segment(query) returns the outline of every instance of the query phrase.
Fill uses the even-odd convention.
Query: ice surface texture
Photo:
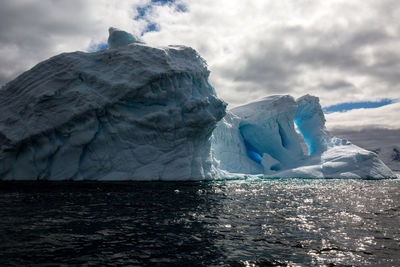
[[[246,174],[280,177],[325,178],[386,178],[395,177],[394,173],[381,161],[375,153],[363,149],[352,144],[346,140],[330,136],[325,127],[325,119],[317,97],[306,95],[296,100],[292,97],[287,95],[278,95],[269,97],[232,109],[218,124],[212,135],[212,147],[215,177],[229,177],[242,176]],[[308,148],[308,155],[301,149],[300,136],[295,129],[295,123]]]
[[[110,43],[119,47],[91,53],[78,52],[61,54],[39,64],[3,87],[0,92],[0,179],[77,179],[122,180],[126,179],[145,180],[172,180],[211,179],[210,136],[217,122],[224,116],[226,104],[218,98],[208,81],[209,72],[203,59],[191,48],[180,46],[173,46],[158,48],[135,42],[121,46],[126,36]],[[110,38],[116,33],[111,31]]]
[[[355,146],[344,140],[330,137],[324,126],[325,121],[318,99],[308,95],[296,100],[289,96],[273,96],[233,109],[224,118],[226,104],[218,98],[208,80],[209,72],[204,61],[193,49],[182,46],[154,47],[138,42],[131,34],[110,27],[109,49],[91,53],[78,52],[61,54],[40,63],[0,89],[0,179],[40,179],[61,180],[66,179],[127,180],[198,180],[256,175],[290,177],[385,178],[395,176],[373,153]],[[309,155],[304,155],[294,121],[308,146]]]
[[[120,30],[116,28],[110,27],[109,30],[108,46],[110,49],[123,47],[128,45],[132,43],[138,42],[134,36],[124,31]]]

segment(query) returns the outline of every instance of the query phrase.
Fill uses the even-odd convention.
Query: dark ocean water
[[[316,266],[320,265],[341,266],[400,266],[400,180],[375,181],[365,180],[348,180],[276,179],[268,180],[226,181],[186,183],[127,182],[113,183],[87,182],[0,182],[0,266],[60,266],[64,265],[167,266],[260,266],[287,265]]]

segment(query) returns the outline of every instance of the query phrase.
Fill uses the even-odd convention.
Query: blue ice
[[[138,42],[135,37],[131,34],[116,28],[110,27],[109,30],[108,46],[110,49],[117,48],[133,43]]]

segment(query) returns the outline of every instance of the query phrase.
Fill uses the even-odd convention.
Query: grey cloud
[[[75,19],[75,28],[73,25],[66,26],[69,22],[63,22],[61,18],[57,19],[53,13],[57,11],[57,8],[52,7],[52,3],[48,1],[40,1],[35,2],[31,1],[3,1],[0,10],[0,54],[2,49],[6,50],[10,45],[15,47],[13,55],[8,54],[10,60],[2,60],[0,67],[0,83],[3,84],[28,67],[52,55],[56,52],[54,48],[57,44],[57,35],[64,38],[73,35],[80,31],[79,24]],[[15,69],[14,75],[9,75],[9,68]],[[71,5],[76,4],[76,1],[71,1]],[[74,20],[72,16],[70,19]],[[60,10],[57,15],[62,11]]]
[[[398,20],[400,4],[395,0],[335,1],[330,4],[320,1],[307,0],[307,5],[292,3],[282,4],[275,1],[234,2],[221,0],[217,3],[197,1],[178,1],[188,7],[184,14],[175,12],[170,7],[159,5],[145,17],[160,26],[160,32],[146,33],[143,38],[159,44],[185,44],[194,47],[208,60],[217,92],[229,102],[234,101],[237,105],[244,98],[279,93],[288,93],[296,95],[311,93],[321,97],[321,103],[343,102],[351,100],[357,101],[356,96],[364,100],[378,97],[375,88],[385,97],[400,97],[400,24]],[[0,85],[40,61],[60,52],[86,48],[95,38],[106,34],[107,27],[115,21],[125,20],[125,25],[131,25],[131,29],[141,31],[131,23],[140,23],[127,13],[122,16],[117,12],[115,17],[109,19],[113,2],[89,0],[85,1],[19,0],[3,0],[0,9]],[[117,4],[128,3],[121,9],[130,9],[131,14],[135,12],[134,3],[145,4],[147,0],[120,0]],[[105,12],[100,16],[95,16],[99,12]],[[241,10],[234,10],[238,5]],[[341,96],[335,98],[335,93]]]
[[[36,1],[28,0],[2,0],[0,4],[0,85],[2,85],[39,62],[59,53],[87,49],[92,41],[106,40],[108,26],[129,25],[133,27],[135,21],[128,14],[136,12],[135,3],[148,1],[146,0],[135,0],[119,1],[117,5],[112,2],[88,0],[84,1],[74,0],[63,1],[45,0]],[[121,17],[121,10],[126,13]]]
[[[378,51],[375,53],[376,63],[371,66],[364,66],[359,70],[368,75],[369,75],[378,79],[392,87],[394,86],[398,86],[400,82],[400,52],[388,51]]]
[[[220,73],[226,77],[231,76],[234,80],[257,83],[251,90],[256,89],[268,93],[293,93],[296,89],[296,85],[312,88],[311,86],[301,82],[304,76],[314,72],[323,70],[328,75],[330,71],[341,72],[345,75],[363,75],[377,80],[387,85],[387,90],[392,90],[391,85],[400,83],[399,51],[383,51],[378,47],[395,39],[379,28],[367,25],[337,35],[338,29],[332,28],[323,31],[298,27],[279,28],[271,34],[277,38],[259,41],[256,50],[249,55],[244,52],[237,57],[237,61],[242,62],[241,67],[230,69],[228,66]],[[350,81],[341,81],[334,78],[330,81],[320,82],[319,94],[324,91],[340,90],[346,88],[358,93],[363,88],[358,88]],[[370,66],[365,63],[365,59],[357,52],[368,46],[372,49],[376,62]],[[295,39],[295,49],[285,45],[285,38]],[[314,40],[310,45],[306,42],[310,37]]]
[[[329,90],[339,90],[343,89],[343,90],[356,87],[351,83],[347,81],[343,80],[336,80],[330,83],[323,83],[318,86],[321,88],[325,88]]]
[[[260,88],[269,88],[272,93],[277,93],[288,86],[288,82],[299,73],[296,66],[290,64],[289,57],[290,53],[278,44],[270,44],[264,47],[268,49],[260,51],[257,56],[244,56],[245,62],[243,69],[238,70],[234,77],[234,80],[245,81],[251,81],[254,83],[258,83]]]

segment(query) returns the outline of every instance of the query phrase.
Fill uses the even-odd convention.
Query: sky
[[[339,122],[346,126],[361,129],[372,127],[393,128],[398,115],[400,94],[400,19],[400,2],[396,0],[332,0],[328,1],[312,0],[195,0],[67,0],[0,0],[0,86],[4,84],[41,61],[62,52],[81,51],[92,51],[105,48],[109,27],[113,26],[130,32],[143,41],[152,45],[182,44],[195,48],[207,62],[211,72],[210,81],[219,96],[233,107],[272,94],[290,94],[297,97],[307,94],[317,95],[327,114],[328,127],[339,127]]]

